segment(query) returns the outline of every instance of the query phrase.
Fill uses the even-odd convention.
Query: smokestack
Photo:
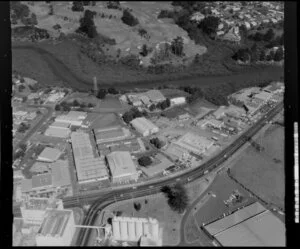
[[[98,90],[97,79],[95,75],[93,79],[94,87],[94,93],[97,94]]]

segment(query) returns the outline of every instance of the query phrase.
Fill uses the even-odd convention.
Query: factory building
[[[81,126],[84,119],[86,119],[87,115],[87,113],[85,112],[75,111],[71,111],[66,115],[61,115],[57,117],[56,118],[55,120],[56,122],[65,123],[75,126]]]
[[[54,196],[62,190],[69,188],[71,185],[70,172],[69,174],[68,162],[67,160],[63,161],[64,160],[57,160],[56,162],[49,164],[51,168],[51,172],[37,175],[33,175],[31,179],[23,179],[21,182],[21,190],[23,196],[38,197],[45,197]]]
[[[94,132],[96,139],[97,144],[109,142],[117,141],[125,139],[131,136],[131,134],[129,130],[119,126],[115,127],[113,127],[102,129],[95,129]]]
[[[162,228],[160,228],[159,223],[156,219],[148,218],[149,219],[144,218],[126,217],[117,217],[115,216],[112,221],[113,238],[118,241],[132,241],[136,242],[145,237],[152,241],[154,241],[156,246],[162,246]]]
[[[37,161],[47,162],[51,162],[50,163],[55,161],[60,157],[61,153],[61,151],[58,151],[60,150],[53,148],[47,147],[41,152],[42,153],[38,156]]]
[[[20,208],[23,220],[26,224],[28,224],[41,225],[45,216],[46,211],[52,209],[56,209],[61,210],[63,209],[63,205],[62,200],[58,199],[48,198],[29,198],[25,200],[22,203]]]
[[[70,128],[70,123],[58,122],[53,122],[45,132],[46,137],[47,136],[50,136],[62,138],[66,138],[69,137],[71,130],[70,132],[69,126]]]
[[[285,226],[283,222],[268,210],[266,209],[260,204],[257,202],[236,211],[229,215],[223,218],[208,224],[204,225],[204,231],[216,240],[221,246],[247,246],[251,247],[256,246],[285,246]]]
[[[104,159],[99,157],[94,156],[93,149],[89,136],[89,134],[82,132],[71,132],[71,138],[73,153],[76,169],[78,181],[80,183],[84,183],[108,179],[108,175],[107,170]]]
[[[151,105],[153,103],[155,104],[163,101],[166,99],[164,95],[158,90],[150,90],[148,91],[143,93],[133,94],[122,95],[120,98],[120,101],[125,102],[131,102],[132,105],[137,107],[140,106],[144,105],[147,106]]]
[[[45,217],[38,232],[36,236],[36,246],[70,246],[72,241],[73,236],[75,232],[75,226],[74,215],[72,210],[47,210]]]
[[[225,117],[226,107],[224,106],[220,106],[217,110],[213,112],[213,116],[217,119],[219,119],[223,117],[224,115]]]
[[[138,117],[140,118],[135,118],[135,119],[131,121],[131,125],[140,133],[144,136],[148,136],[148,135],[157,133],[159,130],[159,128],[150,121],[143,117]]]
[[[205,119],[207,120],[202,120],[197,123],[198,126],[201,126],[201,128],[205,128],[208,125],[212,126],[212,127],[220,129],[224,124],[224,122],[219,120],[213,119]]]
[[[176,145],[183,148],[188,151],[196,154],[199,155],[203,153],[208,149],[214,144],[214,142],[206,138],[193,133],[187,132],[189,133],[187,133],[179,138],[176,142],[172,142]]]
[[[138,179],[138,173],[136,169],[136,166],[131,157],[130,153],[127,151],[116,151],[107,155],[106,157],[110,170],[113,183],[114,182],[122,183],[127,182],[131,180],[137,181]]]

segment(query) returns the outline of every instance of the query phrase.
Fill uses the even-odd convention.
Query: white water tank
[[[127,222],[126,220],[122,220],[121,222],[120,220],[121,226],[121,240],[126,240],[124,241],[128,240],[128,233],[127,226]]]
[[[115,220],[113,220],[113,236],[115,240],[119,240],[121,239],[120,232],[120,222]]]
[[[140,219],[136,221],[136,235],[138,239],[143,235],[143,224],[141,220]]]
[[[136,239],[135,227],[135,223],[134,220],[130,220],[129,222],[128,220],[128,227],[129,239],[132,241]]]

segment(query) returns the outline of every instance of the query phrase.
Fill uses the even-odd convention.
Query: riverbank
[[[168,74],[151,74],[118,66],[103,65],[99,66],[88,58],[81,54],[75,44],[70,43],[69,46],[63,46],[46,43],[40,43],[36,44],[19,42],[12,45],[12,60],[13,68],[27,76],[34,78],[45,85],[59,85],[73,88],[79,90],[88,90],[92,88],[92,78],[97,75],[99,85],[104,88],[113,86],[120,89],[137,88],[149,88],[158,87],[163,85],[176,86],[186,85],[193,86],[200,86],[202,87],[221,84],[225,82],[258,82],[266,80],[280,80],[283,76],[283,68],[276,66],[265,67],[261,68],[257,67],[237,73],[218,75],[216,71],[213,75],[201,75],[201,72],[196,70],[187,70],[183,72]]]

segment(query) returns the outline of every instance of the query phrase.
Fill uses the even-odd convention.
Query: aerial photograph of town
[[[285,202],[284,119],[284,2],[280,1],[72,1],[10,1],[12,71],[12,108],[13,162],[13,207],[12,246],[174,246],[225,246],[286,246]]]

